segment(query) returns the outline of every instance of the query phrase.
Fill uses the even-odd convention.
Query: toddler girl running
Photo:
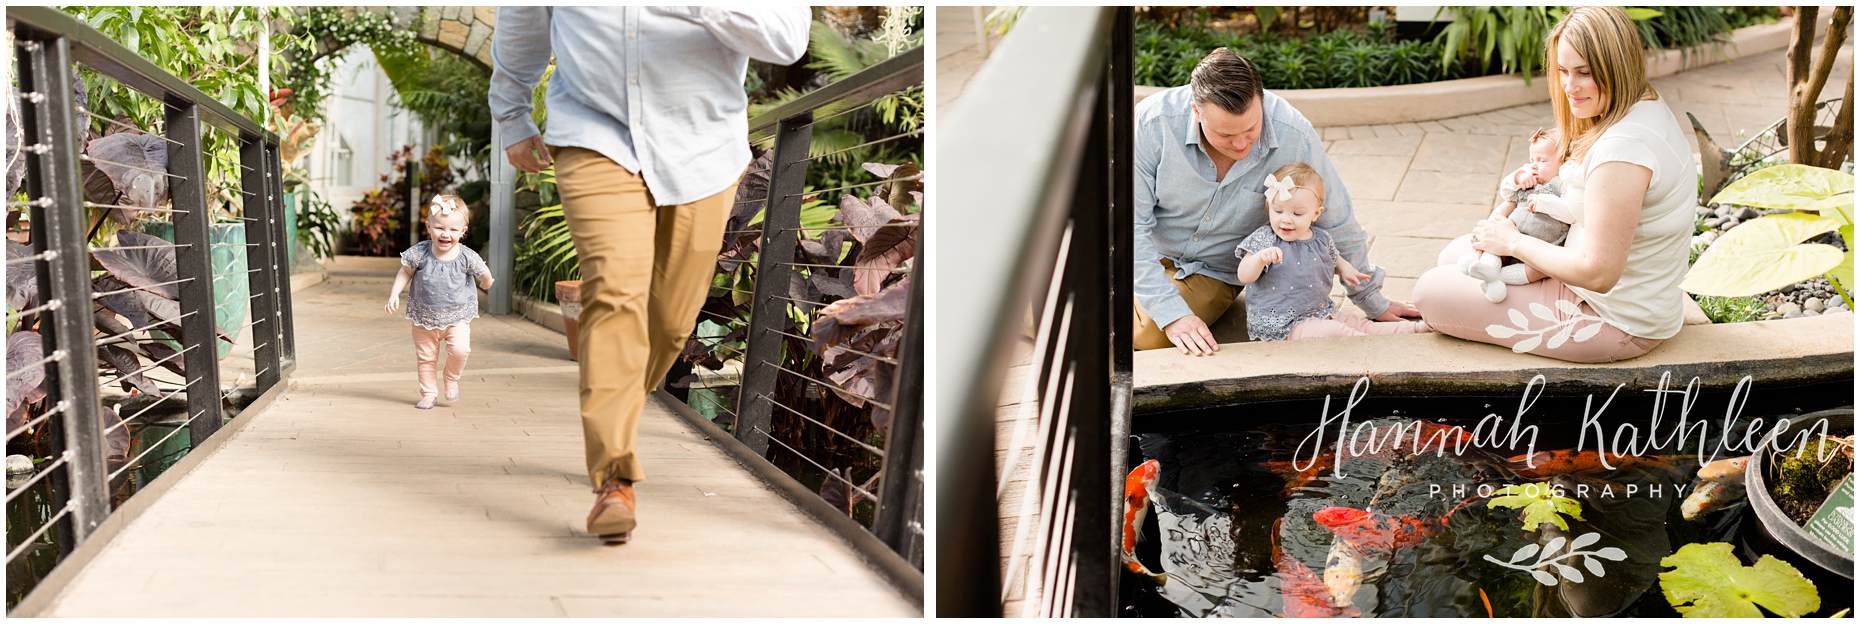
[[[1338,312],[1330,296],[1332,274],[1340,277],[1349,286],[1369,278],[1341,257],[1327,232],[1312,225],[1324,211],[1321,200],[1325,192],[1321,176],[1308,164],[1292,162],[1266,177],[1268,224],[1252,232],[1236,249],[1235,256],[1241,258],[1237,278],[1245,287],[1248,331],[1252,339],[1263,341],[1430,332],[1424,321],[1375,322]]]
[[[390,314],[398,310],[400,292],[411,282],[412,288],[404,315],[412,321],[421,399],[414,405],[420,409],[432,409],[437,399],[436,373],[438,345],[442,341],[447,344],[446,382],[446,400],[457,401],[460,397],[459,380],[470,352],[469,321],[477,317],[478,301],[472,285],[488,290],[494,281],[481,257],[461,243],[469,218],[469,209],[457,196],[439,195],[433,198],[427,220],[428,241],[422,241],[401,254],[402,266],[396,277],[384,310]]]

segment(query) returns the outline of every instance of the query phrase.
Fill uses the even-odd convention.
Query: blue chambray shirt
[[[658,205],[686,204],[721,192],[737,181],[752,159],[747,140],[747,99],[742,87],[749,58],[781,65],[793,64],[806,51],[811,15],[807,7],[566,7],[524,6],[498,8],[489,99],[492,115],[500,122],[502,147],[541,133],[531,118],[533,91],[553,54],[558,65],[547,90],[548,123],[547,144],[591,149],[643,177]]]
[[[1386,272],[1367,261],[1367,234],[1354,220],[1351,201],[1342,179],[1324,152],[1320,137],[1303,115],[1270,90],[1264,93],[1263,129],[1247,158],[1234,164],[1222,181],[1215,181],[1215,165],[1202,146],[1200,128],[1191,109],[1192,92],[1185,86],[1172,88],[1146,98],[1135,109],[1134,261],[1133,296],[1159,328],[1193,313],[1169,279],[1159,259],[1167,257],[1177,266],[1176,280],[1200,273],[1239,287],[1235,249],[1247,235],[1268,223],[1264,199],[1264,177],[1286,164],[1302,161],[1317,170],[1326,184],[1325,211],[1314,225],[1328,231],[1342,256],[1372,278],[1347,289],[1351,300],[1372,319],[1382,314],[1390,304],[1380,291]]]

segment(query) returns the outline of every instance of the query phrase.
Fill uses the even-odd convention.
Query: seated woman
[[[1687,268],[1688,248],[1697,199],[1695,160],[1681,125],[1647,80],[1641,38],[1625,12],[1615,7],[1582,7],[1571,10],[1550,32],[1547,48],[1548,81],[1557,127],[1563,139],[1565,197],[1580,197],[1584,210],[1561,247],[1521,235],[1511,223],[1501,219],[1482,221],[1472,235],[1452,241],[1439,257],[1441,265],[1421,275],[1414,289],[1414,303],[1432,328],[1449,335],[1572,362],[1609,362],[1641,356],[1681,330],[1685,295],[1679,288]],[[1512,287],[1503,303],[1487,302],[1479,282],[1452,266],[1468,249],[1522,259],[1534,283]]]

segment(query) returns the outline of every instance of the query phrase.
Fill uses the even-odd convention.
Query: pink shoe
[[[459,400],[461,396],[461,391],[458,383],[449,381],[446,384],[446,400],[449,402],[455,402]]]
[[[433,396],[424,396],[420,401],[415,404],[416,409],[429,410],[435,406],[437,397]]]

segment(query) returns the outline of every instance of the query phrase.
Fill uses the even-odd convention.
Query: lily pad
[[[1532,483],[1534,484],[1511,485],[1494,492],[1487,504],[1489,508],[1522,508],[1523,531],[1533,531],[1543,524],[1552,524],[1566,531],[1570,527],[1561,516],[1565,515],[1577,520],[1582,520],[1580,501],[1555,495],[1555,490],[1549,483]]]
[[[1662,588],[1669,602],[1686,617],[1726,617],[1757,618],[1765,617],[1759,606],[1777,615],[1788,617],[1800,617],[1820,609],[1820,601],[1816,587],[1791,565],[1768,555],[1762,556],[1755,565],[1746,567],[1733,553],[1733,545],[1726,543],[1686,544],[1675,553],[1662,559],[1661,566],[1676,568],[1660,575]]]
[[[1744,223],[1729,230],[1698,258],[1681,285],[1682,290],[1693,294],[1726,297],[1747,296],[1774,290],[1824,273],[1842,264],[1844,253],[1831,245],[1801,243],[1808,239],[1841,227],[1838,220],[1807,214],[1790,213],[1767,216]]]
[[[1820,209],[1825,201],[1840,195],[1847,195],[1846,201],[1851,204],[1854,187],[1854,176],[1843,172],[1804,165],[1789,164],[1768,167],[1750,174],[1727,186],[1711,199],[1709,203],[1725,203],[1775,209]]]

